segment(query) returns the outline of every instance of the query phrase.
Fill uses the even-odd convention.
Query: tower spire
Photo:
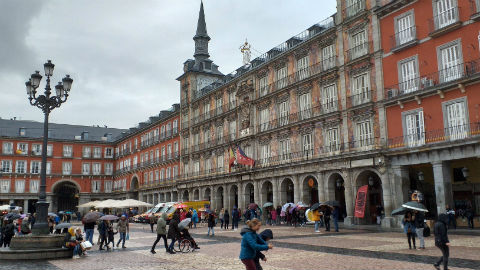
[[[203,1],[202,0],[200,7],[199,15],[198,20],[196,34],[193,38],[195,42],[195,51],[194,56],[197,63],[209,58],[208,47],[208,43],[210,39],[210,38],[207,33],[205,18],[203,3]]]

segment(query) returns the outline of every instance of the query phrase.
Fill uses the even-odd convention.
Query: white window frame
[[[337,92],[336,83],[326,85],[322,87],[322,111],[325,113],[333,112],[338,110],[338,99]]]
[[[313,151],[314,147],[313,142],[313,134],[311,133],[306,133],[308,134],[304,134],[301,136],[302,144],[303,155],[306,156],[313,156]]]
[[[91,186],[92,193],[100,193],[101,191],[101,181],[97,180],[92,180],[91,182],[92,188]]]
[[[408,43],[416,38],[416,27],[414,14],[415,14],[413,9],[401,14],[394,19],[395,23],[395,38],[396,46],[399,46]]]
[[[106,180],[105,182],[104,180],[104,192],[107,193],[111,193],[112,191],[113,183],[114,182],[110,180]]]
[[[322,48],[322,62],[323,70],[327,70],[332,68],[336,66],[336,57],[335,44],[331,44]]]
[[[63,162],[62,165],[62,174],[65,175],[71,175],[72,171],[72,162]]]
[[[95,175],[100,175],[101,173],[101,163],[92,163],[92,174]]]
[[[288,72],[287,67],[286,65],[282,67],[278,69],[277,69],[275,74],[276,76],[276,89],[280,89],[286,87],[287,85],[287,80]]]
[[[42,144],[32,144],[32,154],[38,156],[42,155]]]
[[[373,146],[373,141],[372,141],[374,137],[373,132],[372,122],[369,118],[369,120],[365,120],[359,121],[355,123],[355,130],[356,146],[360,148],[369,148]]]
[[[299,103],[300,120],[304,120],[310,118],[312,115],[311,95],[311,92],[305,92],[307,93],[303,93],[298,97]]]
[[[442,102],[442,107],[444,123],[445,135],[448,139],[452,141],[467,138],[469,135],[470,126],[469,125],[469,121],[468,102],[466,97],[456,99]]]
[[[352,95],[351,97],[352,101],[352,105],[355,106],[366,103],[371,101],[370,80],[369,72],[367,72],[354,76],[352,79]]]
[[[12,169],[13,163],[12,165],[12,160],[1,160],[1,172],[6,173],[12,173],[13,167]]]
[[[260,97],[264,96],[268,94],[268,76],[266,75],[259,79],[259,95]]]
[[[307,78],[310,76],[309,71],[309,56],[307,55],[297,59],[296,63],[297,67],[296,78],[298,80],[302,80]]]
[[[104,151],[104,157],[107,158],[113,158],[113,148],[111,147],[106,147]]]
[[[404,139],[405,144],[409,147],[413,147],[420,146],[425,144],[425,135],[424,116],[423,109],[422,108],[418,109],[404,112],[402,112],[402,119]]]
[[[33,174],[40,174],[41,170],[41,161],[32,160],[30,163],[30,173]]]
[[[401,93],[409,93],[417,91],[419,88],[419,73],[418,56],[416,55],[411,57],[404,59],[398,62],[398,74],[399,86]]]
[[[24,193],[25,191],[25,186],[26,180],[24,179],[16,179],[15,182],[15,193]]]
[[[53,145],[49,144],[47,144],[47,156],[52,156],[53,154]]]
[[[236,121],[233,121],[229,122],[229,135],[231,139],[231,140],[235,140],[236,138],[237,127],[236,126]]]
[[[463,76],[463,58],[461,38],[451,42],[441,45],[437,47],[437,56],[439,75],[439,79],[440,83],[443,83],[453,81],[459,79]]]
[[[448,26],[453,24],[459,21],[459,16],[458,5],[457,0],[433,0],[433,14],[435,30],[441,29]]]
[[[288,100],[278,103],[279,118],[278,116],[278,118],[279,126],[283,126],[288,125],[289,121],[289,101]]]
[[[0,180],[0,193],[10,193],[10,188],[11,180],[7,179],[9,180]]]
[[[270,111],[268,107],[263,109],[260,112],[260,131],[265,131],[269,129],[270,115]]]
[[[91,156],[91,147],[89,146],[84,146],[82,149],[82,157],[85,158],[90,158]]]
[[[37,193],[39,192],[40,180],[34,180],[30,179],[29,182],[29,192],[32,193]]]
[[[23,174],[27,172],[27,161],[23,160],[17,160],[15,166],[15,172],[18,173]],[[20,164],[23,164],[23,166],[20,166]],[[21,168],[24,170],[19,170]]]
[[[3,142],[2,145],[2,153],[8,155],[14,154],[13,153],[13,142]]]
[[[279,141],[279,148],[280,160],[287,161],[285,160],[289,160],[290,156],[290,140],[288,137],[287,139],[283,139]]]
[[[66,157],[72,157],[73,155],[73,146],[71,145],[63,145],[63,156]]]
[[[90,170],[91,164],[89,163],[82,163],[82,175],[88,175],[90,174]]]
[[[93,157],[96,158],[101,158],[102,156],[102,148],[100,147],[94,147],[93,150]]]
[[[351,35],[350,60],[353,60],[365,55],[368,53],[368,38],[367,31],[368,30],[364,29],[362,30],[357,32]]]
[[[106,175],[112,175],[113,173],[113,163],[104,163],[104,171]]]
[[[336,152],[340,150],[340,131],[339,127],[331,127],[325,130],[325,142],[324,146],[326,147],[326,152]]]
[[[17,144],[17,151],[21,151],[20,155],[27,155],[28,153],[29,146],[28,148],[28,143],[20,142],[18,143]]]

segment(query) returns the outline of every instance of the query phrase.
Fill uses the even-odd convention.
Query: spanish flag
[[[231,147],[229,149],[229,172],[231,172],[231,168],[234,164],[235,160],[236,160],[235,153]]]

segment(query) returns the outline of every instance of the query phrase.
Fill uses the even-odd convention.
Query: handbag
[[[127,233],[126,236],[126,240],[129,240],[129,233]]]
[[[81,245],[80,243],[82,250],[90,250],[92,248],[92,244],[88,241],[84,241],[86,242],[82,242]]]

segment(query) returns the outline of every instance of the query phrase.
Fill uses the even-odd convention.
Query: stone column
[[[324,175],[323,173],[319,173],[317,174],[318,186],[318,198],[319,202],[324,202],[326,201],[325,194],[325,182]]]
[[[349,171],[347,175],[343,174],[342,173],[342,177],[344,177],[345,199],[346,209],[346,213],[347,217],[345,218],[344,223],[346,225],[353,225],[354,209],[355,201],[356,197],[356,193],[351,180],[351,172]]]
[[[300,191],[301,188],[299,184],[299,177],[296,175],[293,176],[294,190],[294,203],[296,203],[300,201],[301,192]]]
[[[229,197],[229,192],[227,186],[228,185],[223,185],[223,208],[227,208],[228,207]]]
[[[261,203],[260,190],[258,181],[254,180],[253,182],[254,190],[254,202],[256,203],[261,207],[260,205]]]
[[[382,221],[382,226],[388,228],[392,227],[393,223],[393,219],[391,215],[392,210],[392,199],[393,201],[392,192],[392,188],[388,174],[384,173],[381,177],[382,186],[383,202],[385,217]]]
[[[238,202],[237,209],[239,208],[243,209],[243,208],[245,204],[245,197],[244,184],[240,182],[238,184]]]
[[[280,199],[279,184],[279,180],[275,178],[270,181],[272,181],[273,195],[273,202],[274,207],[278,207],[276,206],[280,205]]]
[[[217,208],[217,191],[212,185],[211,190],[211,197],[210,208],[213,209]]]
[[[28,208],[28,199],[24,199],[23,210],[24,213],[27,213],[29,209]]]
[[[440,213],[444,213],[447,205],[453,208],[453,194],[452,190],[450,164],[445,161],[436,162],[432,163],[434,176],[435,191],[436,199],[437,211],[437,215]]]
[[[408,196],[409,182],[409,174],[408,167],[406,166],[396,166],[392,168],[393,172],[394,186],[391,186],[392,190],[394,190],[395,194],[392,199],[393,201],[392,210],[398,208],[405,202],[409,200]]]
[[[286,187],[284,188],[282,188],[282,180],[285,181],[285,179],[279,178],[278,179],[277,185],[279,192],[278,191],[279,199],[279,204],[282,205],[286,203]]]

